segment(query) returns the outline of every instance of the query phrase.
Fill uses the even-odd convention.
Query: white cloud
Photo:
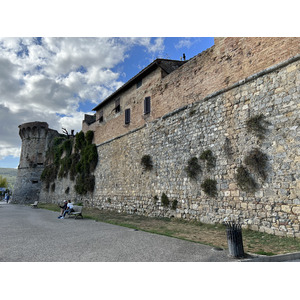
[[[186,48],[190,48],[192,46],[193,42],[191,38],[184,38],[180,40],[179,41],[175,46],[176,49]]]
[[[85,112],[80,110],[80,103],[93,103],[93,107],[108,96],[123,84],[122,77],[118,72],[116,67],[128,57],[128,51],[135,46],[141,46],[151,56],[164,50],[163,38],[81,38],[52,38],[48,37],[43,39],[27,38],[0,38],[0,120],[1,124],[0,133],[1,138],[0,159],[8,155],[19,155],[21,141],[18,135],[18,126],[24,122],[39,121],[46,121],[51,128],[61,131],[61,127],[77,131],[81,129],[82,120]]]

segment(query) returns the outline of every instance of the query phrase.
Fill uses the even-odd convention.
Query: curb
[[[292,253],[280,255],[268,256],[259,256],[252,258],[243,260],[239,260],[239,262],[284,262],[289,261],[296,260],[300,259],[300,252],[296,252],[298,253]]]

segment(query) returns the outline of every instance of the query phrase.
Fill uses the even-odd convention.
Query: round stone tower
[[[51,141],[55,136],[59,135],[57,131],[49,128],[47,122],[30,122],[19,125],[19,134],[22,140],[22,144],[20,160],[18,168],[18,173],[12,199],[12,203],[32,203],[39,200],[39,196],[41,187],[41,182],[40,177],[43,170],[46,157],[46,152]]]

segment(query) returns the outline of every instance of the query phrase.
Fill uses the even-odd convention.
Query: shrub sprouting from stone
[[[78,133],[76,133],[75,138],[75,149],[78,153],[79,150],[82,150],[86,143],[85,141],[85,137],[83,132],[81,131]]]
[[[176,200],[172,201],[171,209],[172,208],[174,210],[176,210],[178,205],[178,201]]]
[[[152,170],[153,166],[152,159],[150,155],[144,155],[141,159],[141,164],[146,171],[148,171]]]
[[[200,159],[206,161],[206,166],[208,170],[210,170],[215,167],[216,160],[211,150],[205,150],[207,151],[203,151],[200,156]]]
[[[85,137],[87,145],[88,144],[92,144],[92,141],[94,136],[94,132],[90,130],[88,132],[87,130]]]
[[[217,189],[216,184],[217,184],[216,180],[210,179],[208,178],[204,180],[204,181],[201,185],[202,188],[206,195],[213,197],[217,196]]]
[[[170,202],[168,196],[164,193],[163,193],[161,198],[161,202],[164,207],[165,207],[169,206]]]
[[[189,178],[196,179],[198,174],[201,172],[201,167],[198,162],[198,158],[197,157],[193,157],[188,160],[188,163],[184,170],[185,170]]]
[[[42,173],[41,178],[46,184],[46,188],[49,187],[50,182],[53,182],[57,177],[61,178],[66,177],[70,174],[70,178],[73,182],[76,178],[75,191],[79,194],[85,194],[88,192],[93,192],[95,184],[95,177],[91,174],[96,168],[98,161],[98,154],[96,145],[92,143],[94,133],[92,131],[88,131],[85,136],[82,131],[77,133],[75,139],[75,151],[72,155],[73,141],[65,137],[61,137],[54,139],[53,145],[48,152],[53,156],[48,159],[53,162],[53,163],[45,167],[44,171]],[[63,153],[65,153],[65,157],[61,158]]]
[[[267,166],[268,159],[267,155],[262,152],[257,148],[251,150],[244,160],[244,163],[248,166],[255,172],[264,180],[267,178],[266,168]]]
[[[75,190],[78,194],[85,194],[88,192],[93,192],[95,184],[95,176],[90,174],[88,175],[84,174],[80,174],[76,179]]]
[[[53,164],[46,166],[43,171],[41,175],[41,180],[46,183],[47,186],[49,186],[50,182],[52,182],[57,178],[58,170],[58,166],[54,164]]]
[[[243,165],[242,165],[238,167],[236,175],[235,174],[236,181],[241,190],[247,192],[252,193],[256,191],[257,189],[257,184],[248,171]]]
[[[260,139],[262,139],[264,138],[267,131],[267,130],[266,126],[270,124],[269,122],[265,120],[265,116],[262,114],[258,115],[256,115],[250,118],[246,121],[246,125],[248,132],[250,132],[252,133]]]

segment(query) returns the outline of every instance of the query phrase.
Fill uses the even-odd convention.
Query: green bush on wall
[[[245,156],[244,163],[249,167],[260,176],[261,176],[264,181],[267,177],[266,169],[267,165],[268,159],[267,155],[262,152],[257,148],[253,149],[252,149],[246,157]]]
[[[91,174],[96,168],[98,161],[98,154],[96,145],[92,143],[94,135],[93,131],[89,131],[85,134],[81,131],[75,135],[75,151],[72,155],[73,141],[64,136],[59,137],[54,139],[52,146],[47,153],[48,160],[52,161],[51,165],[46,166],[42,173],[41,178],[46,184],[46,188],[49,188],[50,182],[53,182],[57,177],[61,178],[66,177],[70,174],[70,178],[73,182],[76,178],[75,191],[79,194],[85,194],[88,192],[93,192],[95,184],[95,177]],[[64,152],[65,154],[64,158],[61,158]]]
[[[260,139],[262,139],[264,138],[267,131],[267,130],[266,126],[270,124],[269,122],[265,120],[265,116],[262,114],[258,114],[260,115],[256,115],[250,118],[246,121],[246,125],[248,132],[252,133]]]
[[[178,205],[178,201],[176,200],[172,201],[171,209],[172,208],[174,210],[176,210]]]
[[[200,159],[206,161],[206,166],[208,170],[210,170],[215,167],[216,159],[213,155],[212,151],[210,150],[205,150],[207,151],[203,151],[200,156]]]
[[[196,179],[198,174],[201,172],[201,166],[199,165],[197,157],[193,157],[188,160],[188,163],[184,170],[185,170],[189,178]]]
[[[152,170],[153,166],[152,159],[150,155],[144,155],[141,159],[141,164],[146,171],[148,171]]]
[[[163,192],[161,199],[161,201],[162,205],[166,207],[169,206],[170,202],[168,196],[164,193]]]
[[[210,179],[208,178],[204,180],[204,181],[201,185],[201,186],[205,193],[206,194],[212,197],[218,196],[217,195],[217,188],[216,184],[217,184],[216,180]]]
[[[242,165],[238,167],[236,175],[235,174],[236,181],[241,190],[247,192],[252,193],[256,191],[257,189],[257,184],[248,171],[243,165]]]

